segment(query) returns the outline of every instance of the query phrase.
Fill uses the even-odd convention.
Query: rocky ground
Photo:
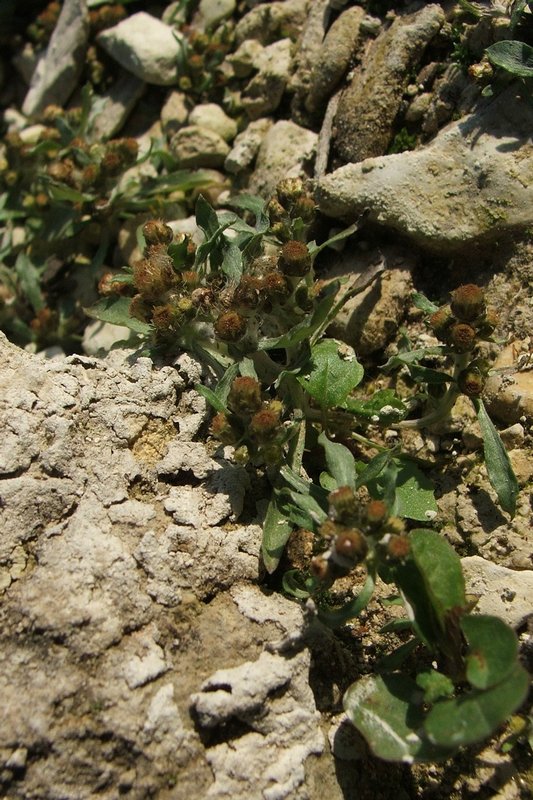
[[[0,731],[0,792],[10,800],[79,800],[96,797],[259,800],[437,798],[528,798],[533,793],[532,753],[524,740],[508,751],[501,747],[510,730],[442,765],[408,767],[374,759],[342,714],[342,693],[357,676],[368,672],[388,641],[375,633],[392,612],[375,599],[359,619],[334,634],[265,580],[260,561],[262,495],[252,476],[208,437],[209,410],[193,386],[202,380],[201,366],[185,353],[167,366],[115,344],[128,333],[108,324],[89,322],[77,353],[17,346],[1,335],[0,564],[3,724]],[[375,390],[385,384],[379,367],[396,349],[402,327],[418,345],[433,343],[420,314],[409,301],[414,287],[439,302],[457,284],[476,280],[499,311],[501,346],[491,345],[499,370],[487,384],[485,399],[510,453],[521,491],[514,520],[499,512],[479,456],[482,444],[470,407],[460,401],[447,425],[407,439],[408,450],[431,463],[439,507],[438,526],[461,554],[469,591],[478,598],[481,611],[499,614],[517,629],[526,665],[532,658],[533,538],[531,532],[533,397],[532,371],[533,195],[532,107],[515,81],[485,99],[474,76],[489,43],[506,37],[506,17],[465,20],[451,3],[206,0],[190,4],[190,28],[172,27],[183,4],[130,3],[121,18],[96,33],[87,12],[100,6],[89,0],[64,0],[51,39],[40,46],[24,34],[14,35],[2,63],[3,132],[27,133],[46,105],[74,103],[88,70],[104,69],[95,124],[99,137],[134,134],[145,149],[151,139],[162,143],[180,167],[210,170],[210,200],[222,206],[229,193],[243,188],[268,197],[281,177],[302,176],[314,188],[322,233],[363,217],[361,228],[342,251],[330,251],[320,264],[325,275],[357,275],[376,262],[384,267],[379,280],[342,313],[333,333],[356,347]],[[213,86],[194,95],[176,65],[182,35],[231,29],[231,42],[213,74],[224,75],[225,92]],[[122,223],[110,267],[138,259],[133,235],[143,216]],[[183,206],[171,221],[175,231],[196,229]],[[87,305],[98,275],[78,287],[80,304]]]

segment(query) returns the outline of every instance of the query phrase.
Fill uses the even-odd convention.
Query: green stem
[[[454,355],[454,362],[453,381],[449,386],[437,407],[433,411],[419,419],[413,420],[404,420],[391,426],[396,429],[420,429],[428,427],[441,421],[449,415],[461,393],[457,386],[457,378],[459,374],[467,365],[470,359],[471,353]]]

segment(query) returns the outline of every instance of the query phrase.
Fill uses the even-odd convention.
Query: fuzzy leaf
[[[241,251],[237,245],[231,242],[224,246],[224,254],[220,269],[228,278],[233,283],[238,283],[242,275],[243,269],[243,260]]]
[[[375,576],[369,572],[364,585],[359,594],[342,606],[338,607],[323,605],[319,606],[318,611],[318,615],[319,619],[330,627],[334,628],[343,625],[350,620],[358,616],[366,607],[373,595],[375,584]]]
[[[311,317],[296,325],[286,333],[274,338],[260,340],[257,346],[257,350],[266,350],[287,347],[293,347],[301,343],[310,339],[313,334],[317,331],[326,319],[335,301],[335,297],[339,289],[339,285],[338,281],[331,281],[324,290],[318,304],[311,315]]]
[[[84,311],[89,317],[114,324],[127,327],[139,334],[149,335],[152,329],[150,325],[134,318],[130,316],[129,311],[131,302],[131,298],[123,297],[106,297],[99,300],[89,308],[85,308]]]
[[[484,446],[484,456],[489,480],[496,492],[502,509],[513,517],[515,513],[517,496],[519,491],[518,483],[509,458],[498,432],[487,413],[482,399],[475,399],[474,404],[481,430]]]
[[[393,513],[398,516],[424,522],[428,522],[436,516],[438,509],[435,499],[433,485],[427,476],[409,459],[399,459],[395,459],[398,469],[396,476],[395,499]]]
[[[384,389],[376,392],[368,399],[362,400],[351,397],[347,397],[346,401],[343,404],[343,408],[359,416],[374,422],[386,423],[397,422],[403,419],[407,413],[407,409],[402,401],[392,389]]]
[[[465,583],[459,556],[445,538],[433,531],[422,529],[417,529],[410,532],[411,553],[425,583],[428,594],[443,626],[448,611],[466,606]]]
[[[365,676],[350,686],[344,696],[343,702],[346,713],[359,731],[367,741],[373,753],[384,760],[408,763],[430,760],[439,760],[448,757],[451,750],[432,745],[420,736],[420,731],[423,720],[422,693],[414,681],[405,675],[393,674],[379,676]]]
[[[424,690],[424,701],[429,704],[432,704],[441,698],[452,697],[454,693],[454,685],[451,679],[444,674],[433,669],[419,673],[416,678],[416,682],[418,686]]]
[[[277,567],[283,552],[284,548],[292,530],[292,526],[279,506],[279,497],[275,491],[268,506],[263,525],[262,552],[264,564],[268,573],[273,573]]]
[[[383,451],[371,459],[368,463],[358,475],[355,485],[355,488],[359,488],[362,486],[367,485],[378,477],[391,461],[391,453],[388,451]]]
[[[310,370],[306,376],[299,376],[297,379],[304,388],[319,404],[323,408],[331,408],[342,405],[350,392],[361,382],[364,370],[357,360],[352,349],[343,343],[333,339],[325,339],[312,348]]]
[[[45,304],[41,289],[41,273],[29,256],[25,252],[20,252],[17,257],[14,268],[18,278],[22,291],[35,312],[37,312],[44,308]]]
[[[427,298],[423,293],[419,292],[415,292],[412,296],[412,301],[416,308],[421,310],[427,314],[432,314],[437,311],[439,307]]]
[[[502,40],[486,48],[485,52],[492,64],[505,70],[515,76],[525,78],[533,78],[533,48],[526,43],[516,40]]]
[[[437,746],[452,748],[471,744],[489,736],[521,705],[527,695],[529,686],[529,675],[517,662],[505,679],[486,690],[475,690],[452,699],[437,702],[427,716],[424,727],[429,739]]]
[[[215,392],[208,387],[200,384],[195,385],[195,390],[208,401],[211,406],[218,412],[227,413],[228,410],[224,402],[219,398]]]
[[[504,621],[497,617],[486,615],[470,615],[462,618],[459,623],[466,637],[469,647],[466,659],[467,679],[476,689],[487,689],[503,680],[513,667],[516,662],[518,651],[518,643],[514,632]]]
[[[324,448],[327,467],[330,474],[335,480],[337,487],[342,486],[349,486],[355,489],[355,460],[351,452],[342,444],[330,441],[323,431],[318,438],[318,443]]]

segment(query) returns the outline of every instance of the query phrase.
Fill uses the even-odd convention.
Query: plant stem
[[[396,429],[420,429],[428,427],[439,422],[448,416],[454,406],[457,399],[461,393],[457,386],[457,378],[459,374],[467,365],[470,359],[471,353],[454,355],[454,362],[453,381],[449,386],[437,407],[433,411],[419,419],[413,420],[404,420],[391,426]]]

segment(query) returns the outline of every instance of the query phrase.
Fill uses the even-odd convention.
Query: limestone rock
[[[130,73],[122,74],[103,96],[103,108],[95,117],[92,127],[92,134],[97,139],[109,139],[118,133],[124,124],[132,110],[144,92],[145,86],[144,82]]]
[[[360,68],[356,70],[351,83],[341,95],[335,119],[336,136],[334,145],[338,156],[344,162],[356,162],[385,153],[390,142],[393,124],[398,112],[406,84],[406,77],[419,62],[425,48],[443,24],[445,17],[440,5],[430,3],[412,14],[397,17],[389,28],[381,33],[372,45]]]
[[[224,163],[224,169],[228,172],[235,174],[243,171],[251,166],[260,148],[263,139],[273,123],[271,119],[267,118],[262,118],[251,122],[244,131],[237,136],[233,144],[233,146]]]
[[[520,369],[520,356],[525,360],[531,355],[521,352],[520,342],[514,342],[503,349],[494,363],[494,370],[504,370],[500,373],[496,372],[487,379],[484,392],[484,400],[490,413],[497,418],[509,423],[516,423],[524,417],[529,420],[533,419],[533,372],[529,369]]]
[[[448,126],[430,144],[415,151],[369,159],[357,164],[348,164],[323,177],[319,183],[318,198],[320,210],[330,216],[350,221],[367,210],[369,218],[408,236],[421,246],[449,253],[460,249],[472,241],[491,240],[514,231],[530,227],[533,221],[533,147],[528,139],[533,123],[533,110],[510,89],[471,115]]]
[[[476,595],[479,599],[475,609],[480,613],[491,614],[500,617],[513,626],[519,624],[531,611],[531,599],[533,595],[533,570],[513,570],[493,563],[478,556],[472,556],[461,559],[462,566],[466,581],[467,592]]]
[[[170,143],[170,147],[178,162],[180,168],[210,167],[214,168],[222,166],[230,150],[229,146],[219,134],[207,128],[196,125],[191,125],[180,129],[173,137]]]
[[[193,25],[203,30],[216,27],[221,21],[231,16],[235,10],[236,6],[236,0],[200,0],[198,11],[193,20]]]
[[[169,138],[187,123],[189,112],[186,102],[186,95],[178,91],[172,91],[167,98],[161,110],[160,120],[162,128],[165,134]]]
[[[97,41],[109,55],[126,69],[145,82],[157,85],[172,85],[178,81],[177,61],[181,51],[179,43],[175,37],[180,35],[170,27],[155,17],[145,12],[137,12],[114,26],[105,30],[98,34]]]
[[[281,120],[275,123],[270,129],[264,138],[257,158],[256,167],[250,181],[250,191],[266,197],[271,195],[276,185],[282,178],[304,176],[306,165],[314,156],[318,135],[290,121]]]
[[[131,332],[127,327],[102,322],[98,320],[94,320],[87,325],[84,331],[82,343],[82,347],[85,354],[89,356],[95,356],[104,354],[110,351],[113,346],[120,342],[124,343],[130,338]]]
[[[333,24],[327,34],[318,53],[311,73],[305,106],[309,112],[317,112],[323,107],[336,88],[346,71],[357,48],[364,11],[362,7],[356,6],[344,11]]]
[[[235,35],[238,45],[248,39],[256,39],[265,45],[273,42],[284,36],[296,38],[306,20],[307,6],[307,0],[279,0],[275,2],[261,3],[253,8],[239,20],[235,30]]]
[[[89,34],[89,23],[86,0],[65,0],[57,23],[47,48],[45,57],[39,59],[31,80],[31,84],[22,107],[23,113],[29,115],[37,114],[50,104],[64,105],[76,87],[84,62]]]
[[[230,54],[227,58],[228,63],[230,63],[237,78],[246,78],[252,73],[258,62],[258,59],[264,50],[264,46],[260,42],[255,39],[246,39],[240,45],[234,53]]]
[[[296,49],[293,66],[294,73],[290,82],[290,91],[294,95],[291,103],[292,119],[299,124],[306,124],[305,100],[308,93],[311,73],[313,68],[316,63],[327,28],[330,11],[329,0],[317,0],[309,4],[307,16],[301,33],[296,43]]]
[[[212,131],[216,133],[226,142],[231,142],[237,134],[237,124],[232,118],[228,116],[220,106],[214,103],[197,104],[189,115],[188,121],[190,125],[195,125]]]
[[[242,95],[242,103],[249,117],[255,119],[273,112],[280,103],[289,78],[291,65],[291,54],[292,44],[290,39],[283,39],[263,48],[255,61],[254,65],[259,71],[248,83]]]

